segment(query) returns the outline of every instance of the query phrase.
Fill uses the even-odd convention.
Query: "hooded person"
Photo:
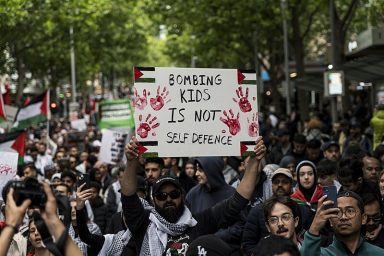
[[[296,185],[296,172],[295,174],[296,161],[294,157],[290,155],[285,155],[281,160],[279,164],[280,168],[285,168],[290,170],[294,180],[294,185]]]
[[[199,183],[189,191],[186,196],[186,203],[191,212],[194,213],[200,212],[214,205],[219,202],[232,196],[235,192],[235,188],[227,184],[223,175],[224,163],[222,157],[200,157],[195,159],[196,171],[196,176]]]
[[[307,205],[312,209],[316,209],[317,203],[319,199],[323,196],[323,190],[321,186],[317,184],[317,172],[316,167],[313,162],[305,160],[299,163],[296,168],[297,186],[296,192],[290,196],[299,204],[303,204]]]

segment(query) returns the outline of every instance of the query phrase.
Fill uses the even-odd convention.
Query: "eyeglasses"
[[[276,216],[270,217],[268,220],[269,224],[273,225],[277,225],[279,221],[280,218],[282,222],[286,224],[293,218],[293,215],[289,213],[285,213],[280,216],[281,217]]]
[[[178,190],[174,190],[168,193],[166,192],[158,192],[155,194],[155,198],[160,201],[164,201],[167,200],[168,196],[172,199],[177,199],[181,196],[181,192]]]
[[[357,210],[352,207],[349,207],[344,210],[344,211],[340,208],[339,207],[339,211],[337,215],[338,215],[338,218],[342,218],[343,214],[344,216],[344,213],[347,218],[352,218],[356,216]]]
[[[375,223],[377,223],[381,221],[381,216],[379,212],[378,214],[372,215],[367,215],[367,222],[368,224],[371,220]]]

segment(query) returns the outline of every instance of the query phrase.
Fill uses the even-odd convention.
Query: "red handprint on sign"
[[[140,113],[139,118],[140,124],[136,132],[142,138],[146,138],[148,135],[149,131],[158,127],[160,124],[156,122],[157,118],[158,117],[153,117],[150,121],[151,115],[149,113],[147,117],[144,122],[142,119],[142,115]],[[152,135],[155,136],[154,132]]]
[[[238,112],[236,119],[232,109],[230,109],[229,111],[230,115],[229,117],[227,113],[225,110],[223,111],[225,118],[224,117],[220,117],[220,119],[223,123],[227,125],[229,129],[229,131],[232,135],[236,135],[240,130],[241,129],[240,126],[239,118],[240,116]]]
[[[143,96],[140,96],[138,93],[136,87],[135,90],[135,96],[134,103],[134,107],[139,109],[142,110],[146,107],[147,103],[147,96],[151,95],[150,94],[150,92],[148,92],[148,95],[146,89],[143,90]]]
[[[236,91],[237,96],[239,100],[238,100],[234,98],[232,99],[237,103],[238,103],[240,108],[242,112],[250,112],[252,109],[252,107],[248,99],[249,92],[249,88],[246,88],[245,92],[245,96],[243,93],[243,89],[240,85]]]
[[[257,137],[259,133],[258,116],[258,114],[257,113],[253,113],[252,120],[249,120],[249,118],[247,118],[248,124],[249,124],[248,129],[248,135],[251,137]]]
[[[160,94],[160,87],[159,85],[157,89],[157,93],[156,96],[154,98],[150,98],[150,104],[152,108],[156,111],[160,110],[164,105],[165,104],[164,102],[169,94],[169,92],[165,86]],[[166,101],[169,102],[170,100]]]

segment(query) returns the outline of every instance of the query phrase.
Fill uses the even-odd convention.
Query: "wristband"
[[[18,234],[18,227],[14,226],[10,225],[12,224],[7,224],[7,222],[4,226],[4,228],[8,227],[12,229],[16,235],[17,232]]]

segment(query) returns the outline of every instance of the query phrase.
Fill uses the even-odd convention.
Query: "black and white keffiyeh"
[[[146,235],[145,235],[140,253],[140,256],[152,255],[155,256],[161,256],[166,248],[167,243],[168,239],[168,235],[173,236],[178,236],[183,234],[188,228],[196,225],[197,221],[193,217],[189,209],[185,205],[184,208],[183,214],[180,218],[177,223],[171,223],[167,221],[152,207],[151,212],[149,217],[150,223],[147,229]]]

